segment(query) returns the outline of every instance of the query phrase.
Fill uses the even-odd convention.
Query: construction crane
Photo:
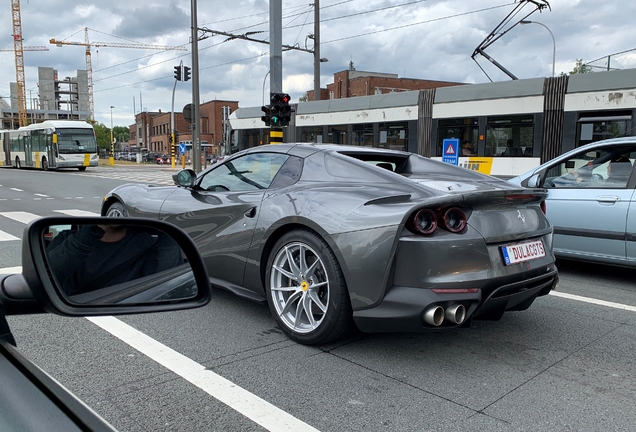
[[[24,51],[49,51],[48,47],[44,46],[23,46],[22,49]],[[0,48],[0,51],[13,51],[16,49],[13,47],[9,47],[5,48]]]
[[[21,15],[20,10],[20,0],[11,0],[14,46],[16,70],[16,82],[18,106],[18,123],[20,127],[27,125],[27,113],[25,76],[24,69],[24,61],[22,41]]]
[[[50,39],[50,43],[59,46],[67,45],[86,46],[85,56],[86,54],[86,67],[88,84],[89,108],[91,120],[94,120],[94,108],[93,89],[92,76],[91,47],[105,47],[128,48],[146,49],[165,50],[176,50],[187,51],[187,48],[182,46],[165,46],[145,44],[116,43],[102,42],[89,42],[88,29],[86,26],[85,31],[85,38],[84,42],[76,41],[61,41],[54,39]]]

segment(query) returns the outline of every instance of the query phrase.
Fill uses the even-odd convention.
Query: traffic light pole
[[[270,36],[270,95],[282,92],[282,0],[270,0],[269,6]],[[269,144],[283,143],[283,132],[282,128],[272,125],[270,131]]]
[[[170,140],[171,162],[171,168],[175,168],[175,137],[174,130],[175,132],[174,109],[174,103],[176,87],[177,83],[177,79],[175,79],[172,95],[171,116],[171,136]],[[183,62],[181,60],[179,67],[182,67]]]
[[[201,149],[200,126],[200,108],[199,85],[199,72],[198,49],[198,32],[197,9],[197,0],[191,0],[192,34],[191,33],[192,45],[192,86],[193,108],[192,136],[193,168],[196,174],[201,172]],[[276,0],[280,3],[283,0]]]

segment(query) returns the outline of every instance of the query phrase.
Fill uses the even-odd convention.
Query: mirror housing
[[[176,185],[189,188],[194,187],[196,180],[196,173],[191,169],[184,169],[175,174],[172,175],[173,180]]]
[[[209,278],[202,259],[192,239],[180,228],[163,221],[138,218],[77,217],[59,217],[55,216],[34,220],[25,229],[22,248],[22,274],[9,276],[0,280],[0,302],[7,315],[17,314],[49,312],[66,316],[90,316],[144,313],[188,309],[203,306],[210,301],[211,293]],[[183,264],[136,279],[83,294],[69,296],[54,274],[47,251],[49,227],[64,225],[82,226],[115,225],[130,229],[141,227],[146,230],[157,230],[176,243],[181,250]],[[176,296],[164,295],[176,287],[182,289],[187,286],[187,295]]]
[[[540,178],[540,174],[539,173],[535,173],[537,174],[533,174],[527,181],[527,183],[526,187],[531,188],[535,188],[539,187]]]

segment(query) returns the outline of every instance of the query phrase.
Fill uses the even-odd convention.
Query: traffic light
[[[172,134],[170,133],[168,133],[168,142],[169,144],[173,144],[172,139]]]
[[[291,99],[289,95],[284,93],[271,93],[270,99],[271,105],[271,125],[277,127],[287,126],[291,118],[290,116],[291,110],[289,103]]]
[[[183,70],[184,74],[183,81],[188,81],[190,78],[191,72],[191,68],[186,66],[184,66]]]
[[[261,109],[264,113],[264,114],[261,118],[261,119],[265,124],[266,126],[270,126],[271,120],[271,113],[270,106],[268,105],[264,106],[262,106]]]
[[[288,126],[291,119],[291,108],[289,104],[291,97],[287,94],[282,94],[281,101],[280,115],[281,117],[280,126]]]
[[[178,81],[182,81],[182,66],[180,65],[178,66],[174,66],[174,78]]]

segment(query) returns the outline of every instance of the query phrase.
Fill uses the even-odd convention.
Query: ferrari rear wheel
[[[108,209],[106,215],[108,217],[127,217],[128,213],[123,204],[122,204],[118,202],[114,202]]]
[[[324,240],[309,230],[295,230],[286,234],[277,242],[269,259],[266,276],[268,301],[271,312],[280,327],[290,339],[303,344],[310,345],[323,344],[341,337],[352,328],[352,313],[346,284],[340,267],[334,254]]]

